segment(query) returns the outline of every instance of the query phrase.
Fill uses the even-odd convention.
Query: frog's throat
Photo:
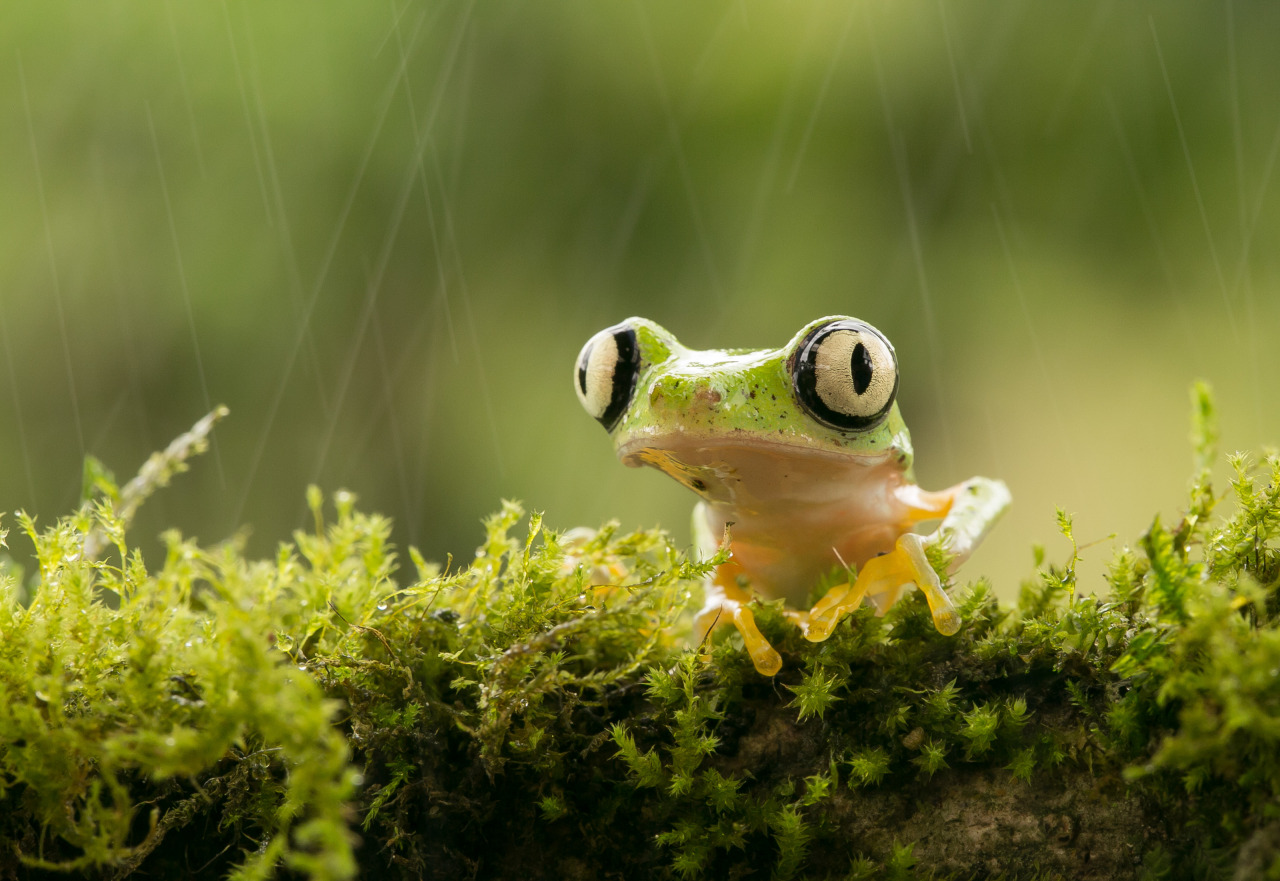
[[[690,465],[701,465],[714,460],[732,461],[737,454],[794,455],[799,452],[815,460],[826,460],[835,465],[875,466],[903,456],[903,452],[896,443],[884,449],[868,451],[850,447],[834,449],[827,445],[792,437],[782,440],[748,436],[738,437],[722,434],[705,436],[682,433],[657,436],[647,435],[626,440],[617,446],[617,455],[624,464],[633,467],[655,464],[655,459],[670,460],[675,459]]]

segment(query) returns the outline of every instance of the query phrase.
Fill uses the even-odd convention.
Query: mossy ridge
[[[0,877],[35,877],[53,865],[119,878],[139,868],[153,875],[266,877],[279,870],[319,878],[756,877],[801,878],[1052,877],[1209,878],[1280,872],[1280,634],[1276,585],[1280,577],[1280,460],[1233,457],[1235,511],[1217,519],[1209,473],[1216,436],[1208,390],[1196,389],[1196,471],[1187,513],[1171,528],[1158,519],[1137,546],[1116,554],[1107,597],[1079,595],[1070,517],[1059,517],[1073,550],[1065,565],[1043,567],[1014,610],[999,609],[982,581],[961,593],[962,633],[941,638],[918,596],[900,603],[882,620],[862,610],[823,644],[806,643],[772,606],[756,617],[787,663],[774,681],[758,677],[727,627],[703,653],[678,648],[669,635],[707,563],[691,563],[658,531],[559,537],[533,516],[522,539],[512,535],[523,513],[511,503],[486,523],[486,541],[469,567],[441,571],[410,551],[417,579],[401,584],[385,518],[359,513],[350,494],[335,495],[336,519],[326,522],[319,490],[308,493],[317,523],[267,561],[246,561],[235,542],[206,550],[171,534],[166,562],[153,574],[126,544],[108,474],[94,472],[101,499],[41,533],[25,520],[40,566],[26,597],[11,565],[0,604],[0,700],[13,711],[0,719]],[[83,558],[84,537],[109,535],[119,558],[109,563]],[[353,830],[362,840],[359,870],[352,860]]]
[[[74,514],[41,531],[32,518],[19,513],[19,524],[34,546],[38,571],[24,584],[21,568],[7,559],[0,580],[0,771],[0,877],[51,871],[126,875],[148,860],[170,832],[200,817],[227,831],[226,852],[194,846],[190,854],[244,879],[269,877],[280,865],[321,880],[349,877],[355,866],[345,812],[356,782],[346,743],[331,723],[334,707],[314,681],[271,645],[270,635],[282,616],[291,560],[285,553],[277,562],[246,562],[235,542],[206,551],[175,533],[166,534],[167,559],[153,574],[124,537],[137,502],[185,468],[185,457],[201,450],[220,408],[148,462],[137,479],[120,492],[106,469],[90,461],[85,484],[95,494]],[[114,560],[94,559],[112,545]]]

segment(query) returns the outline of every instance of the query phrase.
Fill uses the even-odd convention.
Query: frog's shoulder
[[[888,446],[891,455],[895,457],[898,466],[904,475],[907,482],[914,482],[913,466],[914,458],[914,452],[910,433],[901,417],[895,402],[887,421],[891,434]]]

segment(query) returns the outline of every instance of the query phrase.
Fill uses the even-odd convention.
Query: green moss
[[[385,518],[359,512],[351,494],[307,493],[316,523],[265,560],[246,560],[236,541],[208,548],[170,533],[164,560],[148,561],[127,543],[127,522],[144,496],[177,472],[213,424],[200,424],[121,491],[104,467],[90,463],[84,507],[44,529],[20,514],[16,524],[34,547],[34,566],[7,561],[0,586],[0,879],[64,870],[122,878],[138,870],[154,876],[367,878],[642,877],[910,878],[972,874],[948,856],[946,834],[921,831],[949,797],[980,813],[1011,799],[1071,789],[1129,806],[1105,821],[1142,834],[1121,877],[1229,877],[1234,861],[1280,872],[1273,847],[1280,795],[1280,461],[1236,456],[1228,513],[1208,479],[1217,435],[1207,390],[1196,389],[1195,478],[1186,513],[1153,526],[1111,562],[1108,591],[1081,592],[1069,516],[1058,518],[1071,550],[1065,565],[1042,565],[1015,609],[999,608],[982,580],[956,592],[966,626],[953,638],[937,634],[925,604],[914,594],[881,618],[860,609],[824,643],[808,643],[771,603],[756,618],[786,662],[775,681],[758,676],[730,627],[695,651],[681,645],[681,624],[710,562],[692,562],[658,531],[555,534],[510,502],[485,523],[485,540],[469,566],[439,570],[410,549],[411,572],[402,571]],[[1069,842],[1096,811],[1044,813],[1047,835]],[[1009,839],[1004,877],[1062,877],[1062,870],[1013,868],[1025,857]]]
[[[317,878],[347,878],[355,868],[345,810],[356,780],[346,742],[331,723],[335,708],[317,683],[271,643],[285,605],[279,596],[294,560],[284,553],[276,563],[248,563],[233,545],[206,551],[172,533],[166,559],[153,573],[123,539],[131,489],[119,494],[100,468],[92,482],[105,496],[43,530],[26,514],[17,519],[34,550],[39,572],[24,589],[12,570],[0,576],[0,706],[0,795],[8,856],[29,867],[64,870],[111,866],[126,870],[143,862],[169,832],[217,804],[220,822],[235,831],[236,878],[267,877],[281,865]],[[189,450],[171,448],[169,460],[151,462],[144,482],[131,485],[137,494],[167,481]],[[117,557],[97,561],[86,549],[97,535],[109,536]]]

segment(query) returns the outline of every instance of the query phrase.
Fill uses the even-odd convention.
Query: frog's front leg
[[[811,641],[823,641],[829,636],[844,615],[856,609],[865,597],[877,605],[877,615],[883,615],[897,600],[907,586],[914,583],[923,591],[929,604],[936,628],[945,635],[952,635],[959,630],[960,617],[925,555],[923,537],[914,533],[905,533],[898,538],[892,551],[870,559],[861,568],[853,585],[847,583],[833,587],[810,611],[804,634]]]
[[[967,558],[1011,500],[1007,487],[1000,481],[977,477],[941,492],[927,492],[912,484],[899,487],[894,493],[907,509],[901,525],[907,531],[917,523],[941,518],[942,522],[928,537],[908,531],[899,536],[892,551],[869,560],[862,566],[855,583],[835,586],[809,613],[805,636],[812,641],[825,641],[843,616],[857,608],[866,596],[877,606],[877,615],[883,615],[896,602],[908,585],[914,584],[925,594],[936,628],[945,635],[952,635],[959,630],[960,617],[926,557],[926,547],[940,544],[951,556],[951,571]]]
[[[781,657],[758,629],[749,605],[754,596],[739,584],[744,574],[740,565],[730,557],[729,561],[716,567],[704,583],[704,605],[694,620],[693,635],[697,645],[701,645],[715,626],[732,622],[742,637],[746,648],[757,671],[766,676],[776,675],[782,667]],[[705,503],[699,502],[693,510],[692,529],[695,545],[704,557],[712,556],[716,552],[723,537],[713,532]],[[784,613],[802,628],[806,625],[807,613],[787,608]]]
[[[748,605],[753,598],[737,584],[742,571],[739,565],[731,560],[718,566],[708,579],[704,588],[705,594],[704,606],[694,619],[694,636],[700,646],[717,623],[732,622],[742,636],[746,648],[757,671],[766,676],[776,675],[782,667],[782,658],[760,632],[754,620],[754,616]]]
[[[909,497],[914,492],[926,497],[944,496],[948,499],[945,515],[936,530],[924,539],[926,546],[941,544],[951,557],[950,571],[955,571],[970,555],[1011,502],[1011,494],[1003,481],[980,477],[974,477],[940,493],[928,493],[913,486],[902,486],[897,491],[900,498]]]

